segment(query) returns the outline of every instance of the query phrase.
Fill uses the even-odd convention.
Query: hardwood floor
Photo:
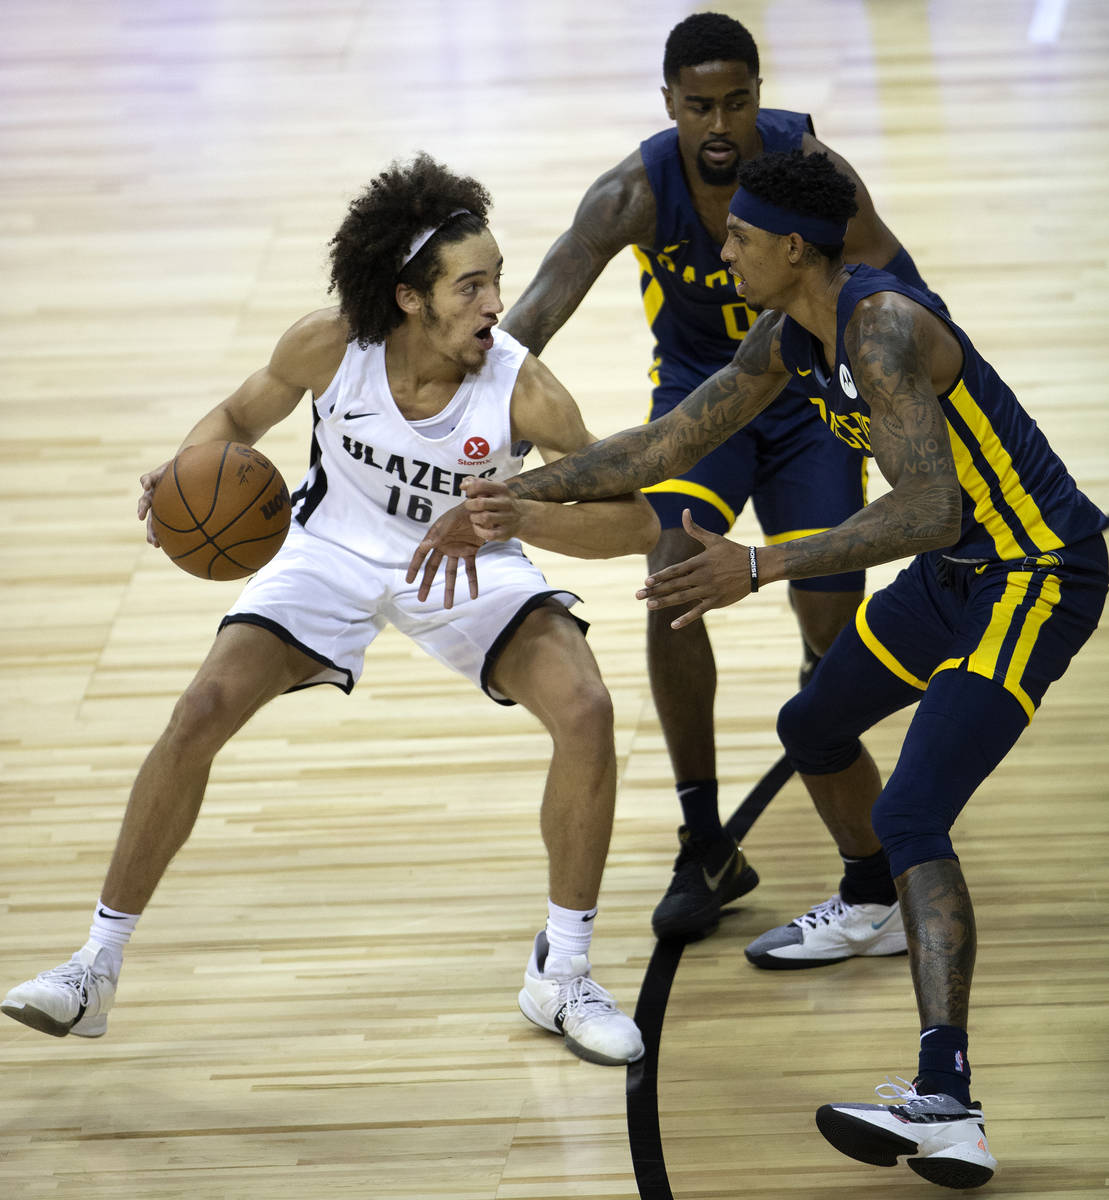
[[[193,580],[145,545],[134,515],[138,475],[166,458],[195,419],[260,364],[291,321],[326,302],[326,244],[357,189],[392,159],[423,148],[491,188],[511,303],[593,179],[666,122],[658,92],[663,41],[688,4],[487,3],[243,0],[212,4],[8,0],[0,40],[0,360],[3,366],[0,510],[0,992],[82,944],[132,778],[239,587]],[[388,630],[351,698],[326,688],[283,698],[259,714],[218,759],[200,822],[139,925],[104,1040],[49,1039],[7,1020],[0,1029],[0,1197],[158,1200],[357,1196],[383,1200],[630,1200],[637,1195],[625,1115],[625,1072],[582,1063],[520,1016],[514,999],[547,893],[537,815],[549,740],[526,712],[495,708]],[[1101,0],[754,0],[721,6],[749,24],[763,53],[763,104],[812,111],[818,133],[861,171],[883,215],[1099,505],[1109,504],[1105,297],[1109,14]],[[956,838],[976,903],[980,945],[971,1027],[975,1080],[1001,1167],[989,1196],[1070,1200],[1103,1195],[1109,1163],[1104,1080],[1109,1049],[1105,742],[1109,640],[1102,628],[1049,697],[1024,739],[962,815]],[[671,1187],[678,1200],[825,1200],[929,1194],[923,1180],[843,1159],[816,1133],[811,1113],[829,1099],[866,1100],[885,1074],[912,1074],[917,1027],[905,960],[855,961],[802,977],[754,972],[741,957],[747,940],[832,893],[839,873],[832,848],[794,780],[744,842],[764,881],[715,937],[686,949],[669,999],[659,1066],[660,1125]],[[584,594],[593,647],[615,700],[620,778],[617,819],[593,954],[597,977],[631,1010],[653,948],[648,915],[669,880],[678,807],[644,669],[640,561],[582,562],[534,553],[551,580]],[[779,753],[773,717],[794,686],[800,651],[781,587],[710,619],[719,664],[718,739],[725,804],[737,804]],[[545,355],[600,436],[643,419],[651,348],[628,252],[613,263]],[[305,465],[310,424],[304,407],[261,443],[293,483]],[[899,717],[876,729],[869,745],[888,771],[905,725]],[[735,536],[758,536],[746,513]]]

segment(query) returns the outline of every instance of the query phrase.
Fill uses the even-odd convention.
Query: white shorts
[[[443,607],[444,571],[441,565],[426,603],[418,600],[419,578],[412,586],[405,582],[406,568],[372,562],[333,542],[318,538],[295,523],[277,556],[251,578],[219,627],[238,622],[258,625],[323,664],[319,673],[304,681],[298,688],[331,682],[349,694],[363,670],[365,649],[390,622],[431,656],[471,680],[500,704],[514,703],[490,687],[489,676],[500,652],[527,615],[549,598],[570,607],[581,599],[572,592],[549,588],[541,571],[525,557],[520,542],[488,543],[477,554],[479,597],[471,601],[461,563],[453,609]]]

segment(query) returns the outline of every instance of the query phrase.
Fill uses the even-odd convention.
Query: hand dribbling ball
[[[153,492],[151,512],[153,531],[166,555],[183,570],[198,577],[224,581],[247,577],[270,560],[280,548],[289,529],[291,513],[289,493],[279,470],[263,455],[248,445],[231,442],[210,442],[188,446],[172,460]]]

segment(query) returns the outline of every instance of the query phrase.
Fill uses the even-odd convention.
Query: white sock
[[[548,898],[548,915],[546,929],[550,959],[568,958],[581,954],[588,956],[597,909],[585,910],[574,910],[562,908]]]
[[[90,928],[88,946],[105,952],[112,970],[113,978],[118,978],[122,965],[123,948],[129,941],[141,914],[126,914],[110,908],[100,901],[95,910]]]

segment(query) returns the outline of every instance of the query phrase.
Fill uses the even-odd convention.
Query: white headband
[[[435,234],[457,215],[468,214],[470,210],[458,209],[451,212],[443,223],[438,226],[425,228],[413,238],[406,257],[401,264],[401,271],[407,265]]]

